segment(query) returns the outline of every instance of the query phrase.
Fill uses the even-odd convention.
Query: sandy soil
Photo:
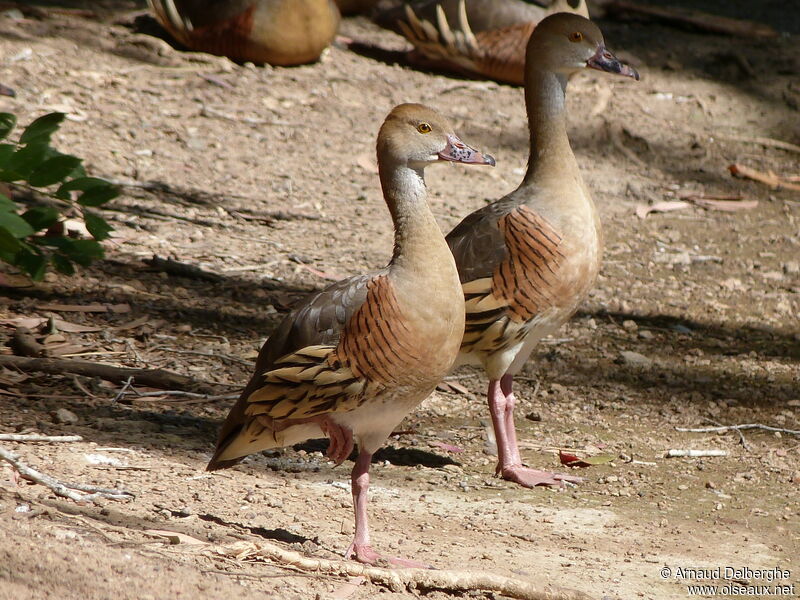
[[[800,175],[799,153],[754,141],[766,137],[800,145],[800,63],[795,29],[771,41],[736,40],[644,23],[601,22],[609,45],[637,66],[644,77],[638,83],[582,74],[569,86],[570,133],[576,155],[602,214],[607,236],[606,261],[597,287],[574,320],[538,350],[518,384],[520,425],[526,461],[541,468],[558,468],[558,448],[617,457],[613,462],[582,469],[586,483],[566,491],[521,489],[494,478],[482,373],[467,369],[454,373],[455,390],[438,392],[405,421],[375,465],[371,501],[374,542],[379,549],[442,567],[486,572],[583,590],[596,598],[684,598],[687,582],[674,577],[677,567],[781,567],[800,589],[800,446],[796,435],[747,430],[745,449],[736,434],[681,433],[674,427],[753,422],[800,430],[800,194],[730,177],[727,166],[735,162],[785,175]],[[443,229],[518,185],[527,156],[527,131],[521,89],[413,70],[402,63],[403,40],[360,19],[345,20],[341,33],[388,51],[367,56],[334,46],[319,64],[292,69],[243,67],[222,59],[182,53],[132,27],[135,3],[103,3],[99,20],[59,14],[19,21],[0,17],[0,82],[17,89],[17,99],[0,97],[0,110],[16,112],[23,124],[52,109],[70,114],[55,143],[85,159],[92,173],[129,184],[106,214],[116,229],[106,260],[72,278],[52,275],[35,287],[2,290],[0,339],[8,340],[20,318],[53,316],[97,331],[60,331],[82,358],[124,366],[160,367],[218,384],[221,394],[244,384],[260,343],[296,298],[337,278],[382,265],[390,254],[391,230],[375,174],[374,137],[389,108],[403,101],[425,102],[453,117],[464,140],[497,156],[497,169],[432,168],[428,174],[432,205]],[[0,465],[0,598],[411,598],[420,594],[369,584],[346,587],[344,577],[306,575],[277,565],[231,559],[216,551],[243,540],[267,540],[316,558],[337,558],[347,546],[352,528],[347,464],[335,469],[322,457],[324,442],[248,459],[242,466],[211,476],[202,472],[230,400],[187,402],[185,397],[117,397],[121,386],[81,377],[0,372],[0,427],[4,432],[82,435],[84,442],[53,444],[4,444],[31,465],[62,480],[127,489],[136,499],[82,506],[16,478],[7,464]],[[752,210],[727,212],[695,208],[638,218],[636,206],[692,194],[735,195],[759,202]],[[166,275],[142,262],[157,253],[221,275],[216,281]],[[46,305],[129,304],[128,313],[65,312]],[[725,449],[726,457],[665,459],[670,449]],[[204,543],[170,543],[147,530],[181,531]]]

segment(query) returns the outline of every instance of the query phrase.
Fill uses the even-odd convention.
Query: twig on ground
[[[297,552],[286,550],[276,545],[261,541],[257,543],[241,542],[217,550],[223,555],[235,557],[240,560],[247,558],[262,558],[293,566],[301,571],[355,577],[363,576],[375,584],[386,586],[393,591],[420,589],[425,590],[443,590],[452,593],[479,590],[496,592],[502,595],[522,600],[590,600],[590,596],[578,591],[548,586],[540,586],[530,582],[487,573],[444,570],[412,569],[386,569],[348,561],[320,559],[307,557]]]
[[[40,472],[22,462],[19,457],[0,446],[0,458],[11,464],[14,469],[19,472],[22,477],[45,486],[58,495],[71,499],[77,502],[93,502],[99,498],[104,498],[124,500],[130,500],[134,498],[134,494],[123,490],[103,488],[81,484],[72,484],[62,482],[53,477]],[[77,491],[89,492],[87,494],[81,494]]]
[[[682,457],[690,457],[694,458],[701,457],[723,457],[729,455],[726,450],[711,449],[705,450],[681,449],[671,449],[666,452],[665,457],[667,458]]]
[[[113,404],[119,402],[129,388],[132,388],[133,377],[130,375],[124,383],[123,386],[115,396],[112,401]]]
[[[188,397],[188,399],[182,400],[174,400],[184,404],[190,404],[223,400],[229,400],[238,398],[239,393],[225,394],[218,395],[204,394],[175,390],[168,390],[153,392],[139,392],[136,390],[131,390],[130,394],[134,395],[134,400],[168,402],[173,401],[165,397],[167,396]],[[145,400],[151,398],[153,400]]]
[[[119,367],[98,363],[74,360],[65,360],[49,358],[34,358],[0,355],[0,366],[18,369],[22,371],[31,371],[62,375],[67,374],[74,374],[92,377],[96,377],[113,382],[124,383],[131,376],[135,384],[150,387],[162,389],[182,389],[202,393],[214,394],[224,390],[227,386],[199,380],[160,369],[139,369]]]
[[[700,11],[674,7],[664,7],[623,0],[596,0],[596,4],[609,14],[618,15],[630,14],[680,25],[688,25],[708,32],[719,33],[741,37],[764,38],[774,38],[779,36],[778,31],[768,25],[748,20],[736,19]]]
[[[75,442],[83,440],[82,436],[76,435],[52,436],[36,434],[0,434],[0,441],[25,442]]]
[[[224,279],[221,275],[204,270],[194,265],[179,262],[172,259],[165,259],[153,254],[152,259],[145,259],[144,262],[153,268],[171,275],[214,282],[218,282]]]
[[[675,427],[676,431],[683,432],[703,433],[720,432],[732,430],[763,429],[762,430],[777,432],[800,436],[800,430],[794,430],[769,426],[762,424],[742,424],[738,425],[720,426],[695,428],[685,428]]]

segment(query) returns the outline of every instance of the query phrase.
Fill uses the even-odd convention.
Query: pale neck
[[[427,203],[427,192],[422,169],[413,168],[405,164],[387,164],[383,161],[380,167],[380,178],[384,196],[394,223],[395,232],[394,249],[390,266],[402,268],[416,268],[437,260],[440,252],[449,253],[441,231]]]
[[[548,71],[532,70],[526,74],[525,98],[530,134],[530,152],[527,172],[522,185],[529,185],[535,182],[540,183],[549,177],[558,177],[567,170],[577,169],[577,165],[569,143],[566,128],[565,96],[567,81],[567,76]]]

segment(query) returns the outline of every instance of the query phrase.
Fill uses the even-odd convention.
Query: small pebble
[[[631,320],[624,320],[622,323],[622,327],[627,331],[632,332],[636,332],[638,329],[638,325],[635,321]]]
[[[53,422],[59,424],[75,424],[79,421],[79,417],[71,411],[65,408],[61,408],[57,410],[52,414]]]

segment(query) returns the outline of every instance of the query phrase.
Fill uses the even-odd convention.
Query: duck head
[[[542,20],[535,29],[527,46],[526,63],[531,68],[548,70],[568,76],[575,72],[584,68],[590,68],[632,78],[639,80],[639,74],[634,68],[623,63],[606,48],[601,30],[591,21],[581,16],[570,13],[556,13]]]
[[[475,149],[464,143],[455,133],[449,121],[433,109],[419,104],[403,104],[394,108],[387,117],[379,133],[377,146],[379,162],[385,161],[397,164],[405,164],[417,170],[438,161],[444,161],[495,166],[494,158]]]

